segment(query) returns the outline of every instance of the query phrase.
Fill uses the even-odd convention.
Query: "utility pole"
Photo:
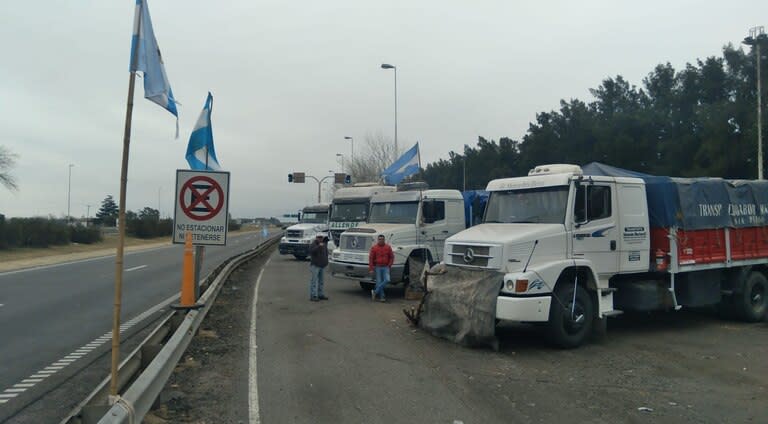
[[[763,168],[762,123],[762,100],[761,77],[761,44],[768,40],[768,35],[765,34],[763,25],[758,27],[754,27],[749,30],[749,36],[744,39],[742,43],[755,47],[756,64],[757,96],[757,132],[758,154],[758,180],[764,179]]]
[[[70,212],[71,200],[71,177],[72,167],[74,167],[74,164],[69,164],[68,167],[68,185],[67,204],[68,202],[67,209],[67,224],[71,224],[71,216]]]
[[[90,226],[89,225],[89,221],[90,207],[93,205],[85,205],[87,206],[86,223],[86,227]]]

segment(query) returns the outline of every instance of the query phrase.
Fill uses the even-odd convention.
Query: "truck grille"
[[[463,266],[482,267],[484,268],[489,266],[489,260],[492,258],[489,246],[465,245],[451,245],[451,250],[448,256],[449,263],[454,265]]]
[[[372,242],[372,238],[369,236],[362,236],[346,233],[341,236],[341,245],[342,249],[352,251],[367,251],[371,246]]]
[[[301,238],[303,235],[303,231],[301,230],[287,230],[286,233],[286,238]]]

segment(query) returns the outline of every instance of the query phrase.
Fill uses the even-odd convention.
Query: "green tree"
[[[16,191],[18,187],[14,176],[10,173],[11,169],[15,167],[16,161],[18,156],[3,146],[0,146],[0,184],[4,185],[9,190]]]
[[[118,206],[111,195],[107,195],[103,201],[102,201],[100,209],[97,211],[96,216],[95,222],[108,226],[115,226],[118,215],[119,210]]]

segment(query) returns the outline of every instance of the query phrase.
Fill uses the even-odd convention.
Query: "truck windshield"
[[[302,214],[301,221],[303,223],[326,223],[328,219],[328,214],[323,212],[305,212]]]
[[[390,203],[374,203],[371,207],[370,223],[415,223],[418,209],[418,202],[392,202]]]
[[[345,203],[337,203],[333,202],[330,221],[340,222],[347,221],[363,222],[367,220],[369,204],[367,202]]]
[[[485,218],[483,222],[488,223],[550,223],[563,224],[565,220],[566,209],[569,190],[569,186],[556,186],[539,188],[504,191],[494,191],[490,195],[486,210]]]

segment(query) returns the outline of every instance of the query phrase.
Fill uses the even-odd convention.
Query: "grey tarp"
[[[428,294],[425,299],[419,319],[419,326],[433,335],[467,346],[486,346],[497,349],[498,342],[495,336],[496,303],[503,275],[495,271],[465,269],[441,265],[437,265],[430,270],[427,281]]]

